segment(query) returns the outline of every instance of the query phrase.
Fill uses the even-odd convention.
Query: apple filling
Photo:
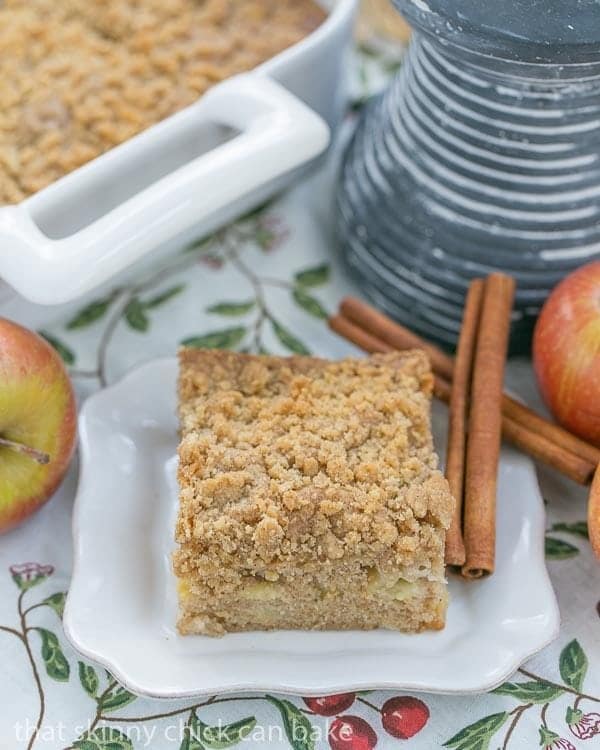
[[[264,580],[256,580],[246,584],[241,590],[241,595],[245,598],[255,601],[271,601],[278,598],[281,593],[281,585],[277,583]]]
[[[369,568],[367,575],[367,590],[371,593],[380,597],[392,599],[398,601],[402,601],[412,596],[416,591],[418,583],[412,583],[394,574],[385,574],[374,568]]]

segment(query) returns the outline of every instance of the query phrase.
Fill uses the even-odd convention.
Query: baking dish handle
[[[25,297],[40,304],[55,304],[73,299],[92,289],[163,243],[218,214],[223,209],[314,158],[327,147],[330,131],[322,118],[284,88],[267,77],[251,73],[236,76],[213,88],[195,104],[115,148],[19,204],[0,209],[0,276]],[[41,231],[35,217],[65,214],[65,205],[81,203],[118,185],[117,179],[123,179],[123,164],[141,164],[165,151],[177,134],[209,123],[233,129],[236,136],[158,179],[84,227],[64,237],[53,238]]]

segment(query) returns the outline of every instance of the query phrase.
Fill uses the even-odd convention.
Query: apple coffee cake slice
[[[437,468],[430,427],[431,372],[424,352],[412,351],[331,362],[308,357],[253,356],[221,351],[186,349],[180,351],[179,412],[181,427],[178,478],[181,491],[173,566],[178,579],[180,633],[216,635],[238,631],[278,629],[368,629],[380,627],[410,632],[444,627],[448,592],[444,574],[444,540],[453,504],[446,481]]]

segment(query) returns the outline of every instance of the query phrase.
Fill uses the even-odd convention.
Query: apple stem
[[[5,447],[25,455],[34,460],[38,463],[44,465],[50,463],[50,458],[49,454],[38,450],[29,446],[0,436],[0,447]]]

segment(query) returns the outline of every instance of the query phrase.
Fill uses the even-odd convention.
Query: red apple
[[[76,434],[76,404],[69,376],[58,354],[43,338],[11,321],[0,318],[0,532],[6,531],[23,520],[48,500],[58,487],[67,469],[74,450]]]
[[[600,447],[600,260],[580,268],[565,279],[554,289],[545,304],[536,325],[533,342],[533,361],[538,382],[545,402],[559,423],[569,430]]]
[[[596,470],[595,475],[590,492],[588,504],[588,527],[590,542],[596,556],[600,561],[600,464]]]

